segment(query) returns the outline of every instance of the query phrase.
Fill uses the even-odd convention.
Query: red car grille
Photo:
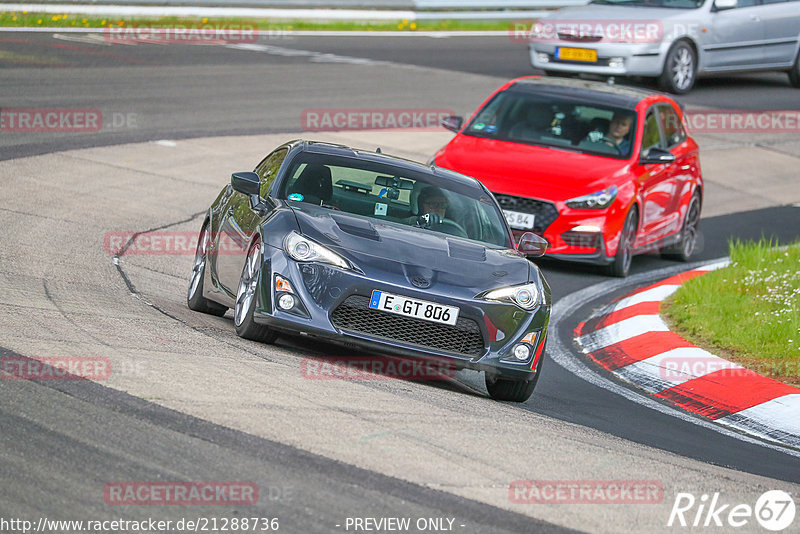
[[[494,194],[502,209],[524,213],[529,213],[534,215],[534,232],[538,234],[543,234],[549,225],[557,218],[559,214],[555,205],[549,202],[516,196],[499,194]]]

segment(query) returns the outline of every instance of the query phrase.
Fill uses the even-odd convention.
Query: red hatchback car
[[[479,179],[495,194],[516,237],[529,230],[544,237],[551,244],[546,254],[553,258],[605,265],[610,275],[623,277],[628,275],[633,254],[657,251],[670,258],[687,261],[696,248],[703,190],[697,143],[689,136],[681,107],[668,96],[647,91],[587,81],[530,76],[511,80],[490,96],[465,124],[461,117],[448,117],[442,124],[458,134],[434,156],[432,163]]]

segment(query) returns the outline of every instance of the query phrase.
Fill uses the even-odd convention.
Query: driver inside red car
[[[613,116],[609,125],[608,131],[603,141],[619,150],[620,154],[627,154],[630,149],[630,139],[628,135],[631,129],[633,118],[630,114],[620,112],[616,112]]]

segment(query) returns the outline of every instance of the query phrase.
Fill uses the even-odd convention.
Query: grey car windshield
[[[630,6],[652,7],[663,8],[690,9],[700,8],[706,0],[591,0],[591,4],[611,5]]]
[[[599,104],[592,104],[581,98],[533,94],[508,90],[498,94],[483,108],[476,115],[463,132],[467,135],[528,144],[548,146],[617,158],[629,158],[635,137],[636,113],[632,110]]]
[[[278,194],[294,208],[314,212],[324,209],[348,213],[387,223],[403,225],[421,231],[432,231],[472,240],[493,248],[513,248],[513,243],[502,213],[491,195],[477,187],[441,179],[423,172],[353,158],[307,153],[302,153],[294,160]]]

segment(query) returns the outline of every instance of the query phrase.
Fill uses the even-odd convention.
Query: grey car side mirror
[[[545,239],[531,232],[526,232],[520,237],[517,249],[519,252],[532,257],[539,257],[543,256],[550,243]]]
[[[260,184],[258,175],[254,172],[238,172],[231,175],[231,185],[235,191],[248,195],[258,195],[260,192]]]

